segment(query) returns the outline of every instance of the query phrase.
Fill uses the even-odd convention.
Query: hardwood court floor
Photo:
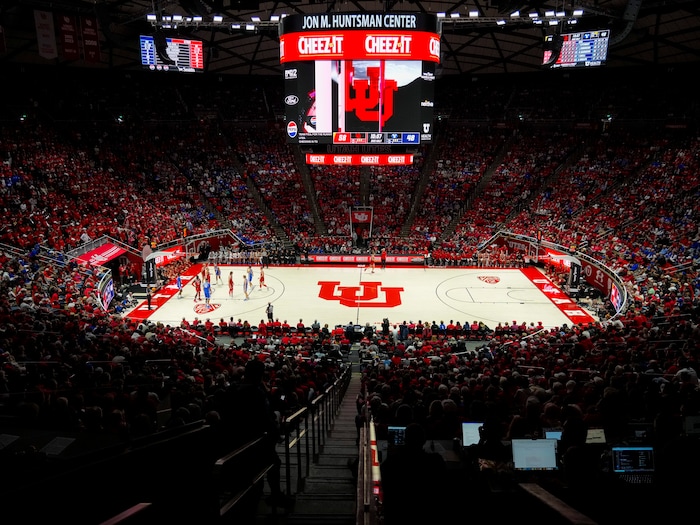
[[[316,320],[331,327],[353,323],[379,326],[385,317],[393,324],[413,321],[462,322],[482,321],[491,328],[500,323],[541,323],[546,328],[595,320],[557,288],[537,268],[517,269],[468,268],[376,268],[373,274],[368,268],[306,266],[265,268],[266,287],[259,288],[259,268],[254,268],[252,287],[246,300],[243,290],[244,267],[221,265],[223,284],[216,284],[211,270],[212,292],[209,309],[205,308],[204,301],[195,302],[191,279],[202,268],[196,264],[184,278],[183,296],[178,299],[175,284],[170,283],[153,296],[151,311],[143,302],[126,315],[177,326],[184,317],[190,321],[197,317],[203,321],[208,318],[216,323],[231,318],[247,320],[254,326],[265,318],[268,301],[274,306],[274,317],[295,326],[301,318],[307,327]],[[227,280],[230,271],[234,273],[234,294],[229,296]]]

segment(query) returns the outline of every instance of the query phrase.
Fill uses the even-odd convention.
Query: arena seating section
[[[383,247],[390,253],[431,253],[436,265],[472,265],[479,245],[500,230],[544,238],[577,249],[609,266],[623,278],[631,301],[623,315],[590,325],[539,331],[535,319],[518,319],[517,328],[482,327],[478,334],[451,326],[450,331],[415,330],[403,341],[394,341],[378,328],[361,342],[363,352],[415,357],[409,376],[395,364],[366,370],[367,395],[379,398],[376,416],[383,426],[394,421],[399,384],[421,388],[426,399],[450,400],[455,420],[467,420],[495,402],[505,431],[523,410],[528,393],[563,418],[563,406],[577,404],[586,423],[623,433],[620,423],[636,419],[656,422],[659,448],[678,443],[682,416],[700,414],[698,299],[700,140],[697,133],[698,109],[692,88],[663,75],[633,74],[602,84],[601,73],[544,79],[532,76],[495,80],[440,79],[436,88],[437,138],[432,148],[424,147],[414,166],[401,168],[312,167],[300,164],[269,102],[281,98],[281,79],[249,78],[239,81],[50,69],[12,74],[0,107],[0,205],[2,209],[0,307],[0,411],[3,423],[35,431],[71,430],[115,444],[201,421],[216,410],[216,391],[239,374],[247,359],[257,357],[255,344],[217,346],[214,326],[191,330],[134,322],[98,308],[95,288],[100,271],[68,260],[64,253],[105,234],[138,249],[146,242],[160,244],[215,229],[230,228],[240,239],[318,253],[350,252],[348,210],[351,206],[374,206],[372,249]],[[273,388],[287,399],[278,408],[288,414],[338,376],[334,365],[311,367],[298,357],[347,348],[345,331],[296,333],[299,352],[279,356]],[[40,460],[28,452],[5,460],[18,467],[3,476],[9,485]],[[484,340],[487,356],[458,352],[462,339]],[[666,472],[674,488],[680,484],[670,460]],[[698,457],[686,459],[697,468]]]

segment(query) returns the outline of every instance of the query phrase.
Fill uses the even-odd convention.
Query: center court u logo
[[[401,305],[401,292],[405,289],[402,287],[381,287],[381,282],[362,282],[360,286],[340,286],[340,281],[319,281],[318,284],[320,286],[319,297],[324,300],[337,301],[342,305],[350,307],[394,307]],[[384,301],[379,300],[380,290],[384,296]]]

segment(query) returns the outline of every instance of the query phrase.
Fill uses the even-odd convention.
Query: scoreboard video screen
[[[154,36],[146,35],[140,35],[140,43],[141,63],[144,68],[155,71],[192,72],[204,72],[204,55],[203,42],[199,40],[186,39],[174,37],[165,37],[159,42]],[[161,48],[157,48],[159,44]]]
[[[599,30],[595,31],[589,31],[561,34],[561,49],[558,58],[548,67],[555,68],[575,67],[573,68],[596,67],[605,65],[607,58],[610,36],[610,30]],[[543,64],[547,64],[553,59],[551,50],[546,49],[544,53]],[[549,35],[545,37],[545,44],[552,41],[554,35]]]
[[[288,16],[282,20],[280,31],[280,56],[284,71],[286,131],[288,143],[314,145],[361,145],[414,147],[432,141],[435,68],[440,59],[440,36],[437,31],[437,19],[432,15],[417,13],[326,13]]]

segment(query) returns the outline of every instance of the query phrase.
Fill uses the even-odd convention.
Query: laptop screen
[[[602,444],[606,443],[606,436],[603,428],[589,428],[587,431],[586,444]]]
[[[405,436],[406,426],[389,426],[387,429],[387,443],[389,447],[401,446],[405,444]]]
[[[653,447],[649,446],[616,446],[611,448],[612,456],[612,464],[613,472],[618,474],[629,473],[653,473],[655,468]]]
[[[700,415],[690,415],[684,417],[684,428],[686,436],[700,436]]]
[[[544,429],[544,437],[548,439],[552,439],[561,440],[561,438],[563,430],[559,428],[555,429],[556,428],[551,428],[547,429],[548,428]]]
[[[557,456],[556,451],[557,439],[511,439],[513,463],[513,467],[515,471],[546,471],[558,469]]]
[[[467,447],[478,444],[480,440],[480,429],[483,425],[483,423],[477,422],[462,422],[462,446]]]

